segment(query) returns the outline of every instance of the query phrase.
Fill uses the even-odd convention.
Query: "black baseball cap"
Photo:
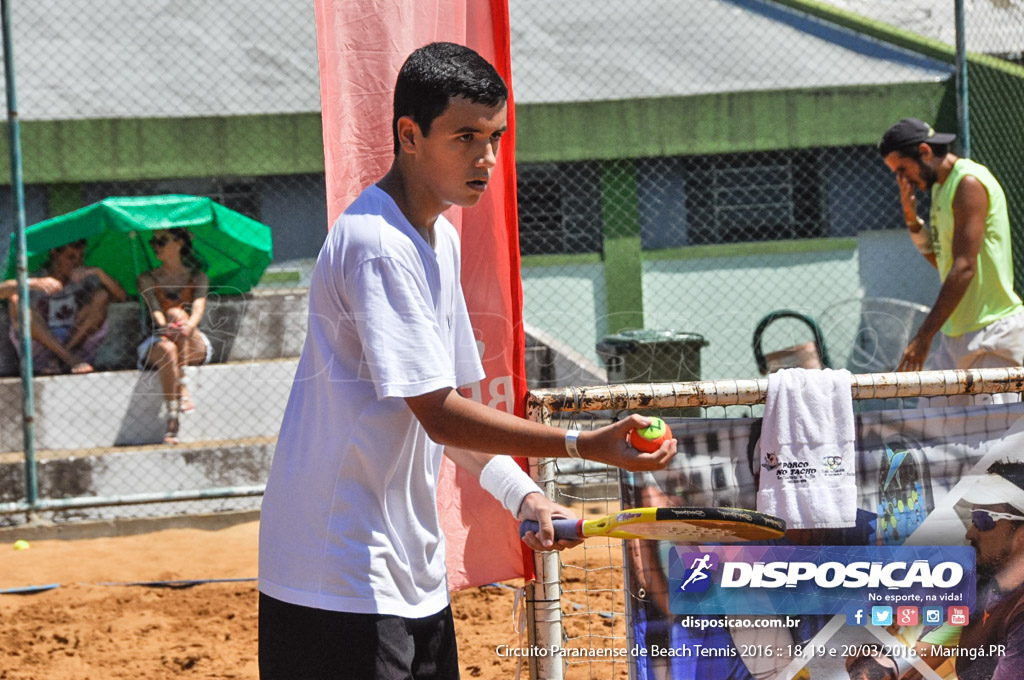
[[[948,144],[956,140],[956,135],[949,133],[938,133],[927,123],[915,118],[904,118],[895,124],[886,131],[878,145],[879,150],[883,157],[892,152],[907,146],[916,145],[924,142],[936,144]]]

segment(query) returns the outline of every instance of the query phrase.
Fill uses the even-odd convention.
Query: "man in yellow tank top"
[[[904,217],[911,238],[926,259],[938,269],[942,282],[938,297],[916,336],[910,341],[899,366],[900,371],[915,371],[923,369],[935,335],[941,332],[939,345],[928,367],[934,369],[950,369],[1019,366],[1024,363],[1024,306],[1013,288],[1013,268],[1009,221],[1004,191],[987,167],[950,153],[949,147],[956,135],[935,132],[929,124],[908,117],[891,126],[878,146],[887,166],[897,175]],[[916,190],[931,192],[932,203],[929,223],[917,214]]]

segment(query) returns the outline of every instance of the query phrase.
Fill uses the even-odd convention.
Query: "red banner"
[[[392,98],[395,78],[406,57],[417,48],[434,41],[456,42],[473,48],[494,65],[511,89],[507,0],[359,0],[315,0],[329,218],[331,222],[368,185],[383,177],[392,162]],[[514,111],[510,94],[508,128],[488,190],[475,208],[450,210],[445,214],[462,234],[462,272],[464,288],[487,377],[466,391],[467,396],[490,406],[522,415],[526,386],[523,364],[525,348],[516,205]],[[449,585],[454,590],[532,574],[532,561],[518,538],[515,522],[493,498],[480,488],[476,480],[446,459],[438,494],[438,505],[447,541]]]

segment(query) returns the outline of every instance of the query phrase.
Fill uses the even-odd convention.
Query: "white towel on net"
[[[850,527],[855,525],[857,504],[855,434],[851,391],[852,375],[846,370],[792,368],[778,371],[769,376],[760,443],[760,480],[756,509],[785,519],[789,528],[801,529]]]

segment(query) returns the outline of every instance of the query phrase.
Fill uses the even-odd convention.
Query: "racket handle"
[[[553,523],[555,536],[555,540],[578,540],[583,537],[580,530],[583,520],[568,519],[562,518],[554,518]],[[540,527],[538,522],[531,520],[523,520],[520,525],[519,531],[521,539],[528,531],[538,532]]]

